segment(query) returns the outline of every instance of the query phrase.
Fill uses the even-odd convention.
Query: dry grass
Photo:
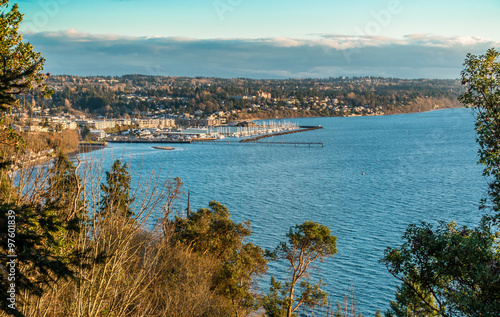
[[[78,200],[86,203],[81,207],[81,203],[70,204],[65,211],[68,215],[74,214],[76,208],[85,208],[86,218],[82,219],[80,232],[71,238],[70,249],[86,251],[79,265],[70,267],[76,278],[64,279],[53,276],[55,280],[42,286],[44,291],[41,297],[27,290],[18,290],[18,309],[25,316],[162,316],[235,316],[228,300],[217,294],[213,287],[213,278],[219,264],[216,259],[191,252],[188,248],[170,243],[172,231],[167,220],[150,218],[160,210],[164,210],[162,217],[170,217],[174,210],[175,201],[182,192],[174,181],[161,179],[153,173],[137,187],[142,189],[134,193],[136,200],[133,205],[134,219],[129,219],[120,215],[99,213],[98,205],[101,195],[99,184],[103,181],[102,162],[91,160],[89,164],[78,164],[78,171],[74,173],[81,178],[76,186]],[[14,192],[10,202],[20,206],[41,201],[48,187],[49,169],[43,166],[32,166],[17,171]],[[29,277],[33,268],[19,267]],[[151,227],[151,222],[158,223],[156,227]],[[5,312],[0,312],[0,316],[5,316]]]

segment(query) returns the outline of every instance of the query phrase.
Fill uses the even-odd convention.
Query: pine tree
[[[0,0],[0,110],[7,110],[19,101],[14,96],[29,93],[33,95],[48,96],[53,92],[43,82],[50,74],[42,74],[43,66],[45,60],[40,53],[34,52],[32,44],[22,42],[22,35],[18,33],[19,26],[23,19],[23,15],[19,12],[17,4],[14,4],[8,12],[9,0]]]
[[[86,251],[76,246],[75,241],[81,229],[84,218],[84,202],[78,189],[81,181],[74,164],[64,155],[60,154],[46,175],[48,185],[37,200],[18,203],[0,202],[0,232],[8,234],[6,241],[0,245],[0,290],[1,294],[6,294],[11,284],[15,283],[17,299],[15,306],[7,306],[11,303],[2,300],[0,306],[6,312],[19,315],[17,308],[23,304],[23,299],[32,296],[40,296],[59,279],[76,278],[76,267],[80,266],[86,255]],[[10,266],[5,264],[15,260],[15,265]],[[12,273],[5,277],[5,272]]]
[[[0,113],[2,116],[0,119],[0,170],[7,168],[14,163],[13,159],[15,152],[23,147],[25,142],[16,131],[6,124],[5,120],[4,113],[10,110],[12,106],[17,104],[18,100],[15,96],[29,93],[34,96],[48,97],[52,92],[43,81],[50,75],[42,73],[44,60],[40,53],[35,52],[29,43],[23,43],[22,35],[17,32],[24,16],[19,12],[17,3],[9,9],[9,0],[0,0]],[[3,194],[4,189],[8,186],[5,176],[2,172],[0,176],[0,186]]]
[[[127,218],[131,218],[134,214],[131,210],[130,207],[134,200],[135,199],[130,197],[130,185],[131,179],[126,162],[122,164],[120,160],[115,160],[109,172],[106,172],[106,184],[101,183],[101,187],[102,195],[100,203],[100,213],[112,213],[117,215],[121,215]]]

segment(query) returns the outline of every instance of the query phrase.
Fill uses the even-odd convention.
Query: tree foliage
[[[483,216],[478,226],[474,228],[459,227],[454,223],[447,224],[442,221],[436,228],[430,224],[410,225],[403,236],[403,245],[398,248],[388,248],[382,261],[387,267],[390,273],[403,282],[396,295],[396,301],[391,303],[391,308],[385,315],[392,316],[424,315],[455,316],[496,316],[500,310],[500,232],[498,226],[500,207],[500,66],[498,61],[499,53],[491,48],[486,54],[478,57],[471,54],[467,55],[462,73],[462,84],[466,86],[466,92],[459,97],[460,101],[475,110],[477,115],[475,127],[479,149],[479,162],[485,166],[483,174],[489,178],[489,198],[482,200],[479,209],[490,208],[495,212],[493,216],[487,214]]]
[[[130,197],[130,186],[131,178],[126,163],[122,164],[120,160],[115,160],[110,171],[106,172],[106,183],[101,183],[101,187],[102,195],[100,203],[100,213],[111,213],[129,218],[131,218],[134,214],[129,207],[135,199]]]
[[[324,285],[321,280],[314,284],[312,284],[307,280],[311,266],[315,261],[325,261],[323,260],[336,254],[336,237],[332,236],[328,227],[311,221],[306,221],[304,223],[291,228],[287,234],[288,242],[281,242],[279,246],[272,252],[268,252],[268,256],[275,260],[280,259],[287,261],[292,277],[284,283],[271,279],[271,287],[269,292],[264,301],[264,307],[268,316],[284,316],[291,317],[296,310],[302,305],[312,308],[317,305],[324,306],[327,302],[327,295],[320,287]],[[295,296],[299,290],[301,294]]]
[[[0,110],[4,110],[8,109],[18,101],[14,96],[29,93],[33,95],[39,95],[44,97],[49,95],[53,92],[43,82],[48,76],[48,74],[42,74],[43,66],[45,60],[40,53],[34,52],[32,44],[22,42],[22,35],[18,33],[19,26],[24,16],[19,12],[17,3],[8,11],[9,0],[0,0],[0,106]]]
[[[267,272],[267,262],[264,257],[264,253],[261,248],[245,241],[251,233],[249,222],[235,223],[230,218],[230,214],[225,206],[215,201],[209,202],[209,208],[203,208],[190,214],[186,218],[176,217],[173,223],[174,229],[173,241],[189,247],[193,252],[212,257],[220,264],[213,277],[213,288],[220,294],[226,297],[231,303],[237,316],[245,315],[256,309],[258,304],[257,297],[252,288],[255,277]]]
[[[408,310],[413,313],[424,312],[429,315],[452,316],[458,315],[471,316],[489,316],[494,312],[500,311],[500,280],[499,233],[492,231],[484,222],[475,229],[442,223],[435,228],[431,224],[410,225],[403,237],[404,243],[400,248],[386,250],[383,260],[391,274],[403,282],[396,299],[399,305],[399,310]],[[391,305],[396,316],[401,316],[395,308]]]
[[[462,84],[466,86],[467,91],[460,96],[460,101],[475,110],[477,117],[475,125],[475,129],[477,133],[477,141],[479,145],[479,153],[480,157],[479,162],[485,166],[483,174],[491,178],[489,185],[489,194],[492,205],[492,209],[497,213],[496,217],[497,221],[500,216],[500,61],[498,60],[500,53],[494,49],[489,49],[486,54],[478,57],[468,53],[464,66],[465,67],[461,74],[462,80]],[[482,201],[482,207],[486,207],[487,200]]]
[[[2,275],[0,291],[5,295],[10,280],[4,274],[7,255],[16,255],[17,270],[14,275],[16,286],[16,292],[41,296],[46,287],[61,279],[75,278],[75,265],[79,265],[84,258],[85,251],[75,246],[75,240],[85,219],[82,197],[79,190],[80,180],[75,165],[65,156],[60,154],[47,174],[47,185],[37,201],[17,203],[11,203],[1,202],[0,207],[0,226],[2,234],[2,241],[7,242],[7,238],[11,238],[12,246],[4,242],[0,247],[0,253],[3,260],[0,266],[0,274]],[[7,236],[8,226],[12,224],[14,220],[15,236]],[[5,306],[1,306],[6,311],[14,311]],[[22,302],[20,297],[17,302]],[[2,305],[7,303],[2,300]]]
[[[46,97],[53,92],[43,82],[47,76],[42,73],[44,60],[40,53],[34,52],[32,46],[28,43],[22,43],[22,35],[18,33],[19,26],[22,21],[22,15],[19,11],[16,3],[9,11],[9,0],[0,0],[0,112],[5,112],[18,102],[14,96],[29,93]],[[4,169],[12,165],[16,152],[24,146],[25,142],[15,130],[9,126],[5,124],[5,118],[0,118],[0,169]],[[3,186],[5,181],[1,180]]]
[[[389,317],[399,317],[422,316],[434,317],[439,316],[433,295],[423,292],[421,288],[416,284],[412,284],[411,287],[403,283],[398,288],[395,295],[395,301],[390,301],[390,307],[384,316]],[[423,299],[419,297],[421,295]]]

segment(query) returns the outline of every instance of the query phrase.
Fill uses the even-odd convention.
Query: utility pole
[[[187,218],[189,218],[191,213],[190,202],[190,190],[188,190],[188,202],[186,212],[187,210]]]

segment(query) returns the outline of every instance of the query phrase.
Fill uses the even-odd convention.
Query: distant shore
[[[438,110],[459,108],[463,108],[462,104],[459,106],[453,105],[455,106],[438,106],[431,108],[423,107],[413,111],[409,110],[405,111],[405,109],[396,109],[393,111],[389,111],[380,115],[359,115],[355,114],[343,115],[339,113],[335,114],[331,112],[325,113],[316,111],[300,110],[296,111],[286,110],[264,111],[253,113],[242,113],[237,116],[239,117],[230,121],[234,122],[243,121],[266,120],[295,119],[293,118],[311,118],[334,117],[350,117],[373,116],[381,116],[401,114],[407,114],[428,112]]]

